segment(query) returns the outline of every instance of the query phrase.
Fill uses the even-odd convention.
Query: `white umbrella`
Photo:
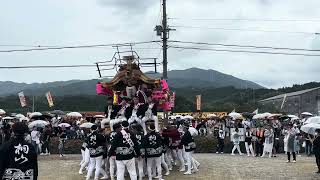
[[[3,115],[7,113],[2,109],[0,109],[0,115]]]
[[[265,113],[257,114],[253,116],[253,119],[265,119],[275,116],[272,114],[267,112]]]
[[[29,117],[31,118],[39,116],[42,116],[42,113],[38,112],[35,112],[31,113]]]
[[[314,115],[308,112],[304,112],[302,113],[301,114],[301,115],[308,116],[312,116]]]
[[[82,124],[81,123],[80,128],[90,128],[95,124],[88,122]]]
[[[299,117],[295,115],[287,115],[291,120],[295,120],[299,119]]]
[[[198,135],[198,130],[197,129],[193,127],[189,127],[188,130],[190,133],[192,137],[193,135],[193,137]]]
[[[21,121],[19,122],[25,121],[29,122],[31,120],[29,118],[26,117],[18,119]]]
[[[206,117],[211,118],[217,117],[217,115],[213,113],[211,114],[210,114]]]
[[[306,124],[310,124],[311,123],[316,124],[320,124],[320,116],[314,116],[316,117],[311,117],[306,120],[305,123]]]
[[[72,117],[77,117],[81,118],[83,116],[78,112],[71,112],[67,114],[67,116]]]
[[[14,120],[14,117],[10,117],[8,116],[1,119],[4,120],[8,120],[6,121],[10,120],[8,121],[13,120]]]
[[[182,119],[193,119],[193,116],[187,115],[182,117],[184,118]]]
[[[309,124],[308,124],[301,126],[301,130],[305,132],[310,134],[314,134],[316,129],[320,129],[320,124],[317,124],[311,123]]]
[[[26,117],[22,114],[17,114],[15,117],[19,119],[25,118]]]
[[[34,127],[43,127],[49,124],[49,123],[43,120],[36,120],[32,122],[27,126],[30,128],[30,129]]]
[[[62,127],[70,127],[71,125],[67,123],[61,123],[57,126]]]
[[[94,118],[105,118],[105,116],[101,115],[95,115]]]
[[[106,118],[102,120],[101,123],[101,128],[105,128],[105,124],[110,124],[110,119]]]
[[[240,113],[232,112],[227,115],[231,117],[234,119],[243,119],[243,117]]]

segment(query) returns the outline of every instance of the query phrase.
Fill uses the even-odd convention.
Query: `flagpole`
[[[32,112],[34,112],[34,95],[33,97],[33,101]]]

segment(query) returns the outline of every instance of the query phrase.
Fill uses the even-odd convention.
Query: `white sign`
[[[245,135],[244,137],[245,133],[245,129],[243,128],[238,128],[239,132],[238,130],[238,134],[240,135],[240,142],[246,141],[245,140]],[[231,136],[230,135],[230,139],[233,143],[233,135],[236,131],[234,130],[237,128],[230,128],[230,132]]]

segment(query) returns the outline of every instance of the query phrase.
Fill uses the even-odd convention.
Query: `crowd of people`
[[[80,166],[79,174],[83,174],[86,166],[88,170],[85,178],[90,179],[95,168],[94,178],[97,179],[102,174],[102,179],[111,178],[124,179],[126,169],[131,179],[141,179],[146,176],[150,179],[156,178],[161,180],[164,176],[168,176],[175,166],[179,166],[179,171],[186,175],[196,173],[200,164],[192,155],[196,147],[192,133],[189,129],[191,124],[186,122],[178,128],[170,124],[160,132],[157,131],[154,123],[148,123],[147,133],[144,133],[141,125],[136,122],[129,124],[128,120],[112,124],[109,128],[108,124],[104,130],[95,125],[92,126],[85,139],[81,148],[82,154],[82,159]]]
[[[82,158],[79,170],[79,174],[86,172],[85,179],[115,179],[122,180],[126,174],[132,179],[153,178],[162,179],[170,174],[172,170],[177,169],[185,175],[197,173],[200,164],[193,156],[196,146],[194,139],[198,134],[204,136],[214,136],[217,140],[217,154],[226,153],[225,144],[230,139],[233,144],[231,155],[235,155],[236,150],[241,155],[243,154],[241,148],[243,142],[247,156],[258,157],[276,157],[278,153],[285,152],[288,158],[287,162],[297,162],[297,154],[301,154],[301,147],[305,148],[305,153],[309,156],[313,153],[316,157],[316,162],[320,171],[320,141],[319,130],[313,136],[299,130],[304,121],[298,120],[281,120],[277,118],[265,120],[256,120],[248,118],[240,119],[229,117],[219,118],[215,117],[205,120],[197,120],[184,116],[169,120],[168,124],[161,126],[158,121],[155,109],[156,104],[149,98],[144,103],[140,103],[138,96],[131,99],[123,97],[120,104],[107,109],[106,114],[107,118],[101,121],[92,121],[91,126],[81,127],[83,123],[91,123],[87,121],[73,121],[69,127],[59,126],[66,120],[56,115],[48,121],[51,122],[42,127],[35,126],[31,129],[27,127],[27,122],[9,122],[1,121],[1,160],[5,160],[0,162],[0,176],[13,176],[12,168],[16,170],[17,162],[9,160],[4,154],[9,153],[9,149],[15,148],[13,157],[25,158],[28,163],[30,159],[37,160],[31,153],[38,155],[50,155],[50,146],[51,138],[55,136],[60,140],[58,146],[60,157],[64,157],[64,146],[67,139],[77,138],[82,140],[81,152]],[[24,169],[21,173],[26,177],[30,169]],[[37,167],[32,170],[34,178],[37,174]],[[6,168],[7,163],[13,167]]]

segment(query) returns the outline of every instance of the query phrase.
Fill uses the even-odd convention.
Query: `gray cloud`
[[[151,7],[154,3],[159,3],[159,1],[151,0],[97,0],[98,4],[104,6],[108,7],[115,8],[118,13],[125,13],[125,14],[129,13],[133,15],[140,14],[144,14],[147,9],[147,8]],[[132,14],[133,13],[135,14]]]
[[[159,23],[160,0],[117,0],[75,1],[58,0],[54,1],[26,1],[12,0],[0,2],[0,34],[1,44],[71,45],[84,44],[115,43],[151,40],[160,40],[153,30],[154,26]],[[197,26],[204,27],[200,29],[180,28],[170,34],[170,40],[195,41],[217,43],[283,47],[320,49],[320,36],[288,33],[270,33],[246,31],[227,31],[208,29],[211,27],[289,31],[319,32],[320,24],[316,22],[268,22],[246,21],[204,21],[190,20],[194,18],[237,18],[260,19],[318,19],[320,12],[318,8],[320,4],[318,0],[303,1],[299,0],[260,0],[256,1],[248,0],[168,0],[168,16],[172,18],[182,18],[178,20],[169,20],[169,25]],[[169,49],[169,69],[183,69],[193,67],[198,67],[206,69],[212,69],[241,78],[254,81],[268,87],[279,87],[312,81],[320,81],[319,58],[296,56],[272,55],[207,51],[182,50]],[[0,58],[3,66],[30,65],[86,64],[90,64],[103,59],[111,59],[115,49],[107,48],[98,48],[96,49],[80,49],[57,51],[0,54]],[[59,80],[96,78],[97,74],[94,68],[85,68],[74,70],[63,69],[55,70],[0,70],[0,81],[7,80],[29,82],[42,82]],[[157,57],[160,49],[138,49],[142,48],[159,47],[158,45],[139,45],[136,49],[141,57]],[[211,46],[210,48],[223,49],[236,49],[228,47]],[[113,75],[114,71],[106,74]]]

